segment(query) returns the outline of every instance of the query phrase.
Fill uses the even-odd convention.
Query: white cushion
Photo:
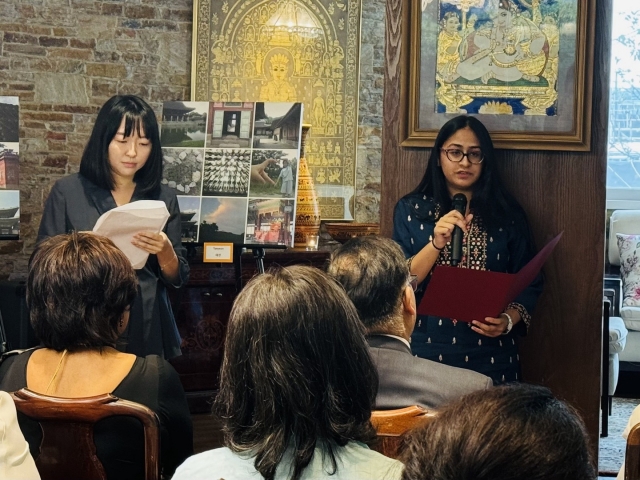
[[[622,307],[640,307],[640,235],[634,235],[617,233],[616,235],[620,254],[620,274],[622,282]]]
[[[612,214],[610,220],[610,226],[608,248],[608,253],[609,263],[616,266],[620,265],[620,256],[617,246],[616,233],[633,234],[640,234],[640,210],[615,210]]]
[[[626,340],[626,344],[624,349],[619,355],[621,361],[633,362],[640,363],[640,331],[629,331],[629,333]]]
[[[622,307],[620,310],[620,315],[622,318],[627,329],[631,330],[640,331],[640,307]]]
[[[619,353],[624,350],[628,333],[628,331],[622,318],[618,317],[611,317],[609,323],[609,354]]]

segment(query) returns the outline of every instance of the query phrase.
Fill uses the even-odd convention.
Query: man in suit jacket
[[[407,264],[401,249],[392,239],[376,236],[364,236],[351,239],[332,253],[327,272],[341,283],[357,309],[361,320],[366,328],[370,353],[379,373],[379,388],[376,400],[376,409],[394,409],[414,405],[419,405],[428,408],[436,408],[475,390],[486,389],[492,386],[490,377],[468,370],[449,366],[413,356],[409,342],[416,320],[415,279],[410,276]]]

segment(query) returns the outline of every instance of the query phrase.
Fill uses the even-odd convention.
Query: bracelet
[[[508,313],[504,312],[500,314],[500,316],[504,316],[506,317],[508,321],[506,329],[503,333],[502,331],[502,335],[506,335],[509,334],[512,329],[513,326],[513,322],[511,317]]]
[[[177,259],[177,256],[174,251],[174,254],[171,260],[168,261],[163,264],[158,263],[161,270],[165,270],[163,269],[168,265],[173,262],[174,259]]]
[[[434,242],[434,238],[432,236],[431,243],[432,245],[436,250],[441,251],[446,247],[443,246],[442,248],[438,248]]]

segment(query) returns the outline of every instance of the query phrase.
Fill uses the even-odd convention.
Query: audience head
[[[227,331],[219,394],[214,408],[222,419],[226,446],[237,452],[255,452],[255,466],[265,479],[273,479],[277,466],[288,447],[294,448],[292,479],[297,480],[312,458],[316,443],[323,443],[335,470],[335,445],[343,446],[350,440],[368,441],[376,437],[369,420],[378,385],[377,373],[370,359],[357,313],[341,287],[321,270],[305,266],[294,266],[270,271],[253,278],[238,295],[231,312]]]
[[[393,240],[379,236],[363,236],[353,238],[332,252],[327,270],[329,274],[341,284],[357,309],[360,318],[370,334],[380,333],[391,334],[409,338],[414,328],[416,311],[415,298],[412,287],[408,284],[409,272],[406,260],[401,249]]]
[[[163,159],[159,129],[156,116],[152,108],[140,97],[133,95],[117,95],[112,97],[103,105],[98,113],[91,135],[82,156],[80,166],[80,173],[94,184],[106,190],[113,191],[115,186],[109,156],[109,147],[124,119],[124,138],[129,137],[135,133],[147,139],[151,145],[151,151],[142,168],[135,173],[136,187],[140,193],[147,193],[157,190],[160,185],[162,174],[162,163]]]
[[[426,426],[416,430],[409,436],[403,458],[406,466],[402,479],[408,480],[595,480],[596,476],[588,450],[586,430],[579,416],[574,409],[554,397],[547,388],[524,384],[512,384],[469,394],[454,403],[442,408],[435,420]]]
[[[128,312],[137,292],[137,277],[128,259],[108,238],[90,233],[79,233],[73,232],[48,238],[37,245],[30,260],[27,284],[26,299],[32,325],[36,335],[45,347],[60,351],[65,349],[72,351],[84,348],[99,348],[107,346],[114,346],[128,316]]]

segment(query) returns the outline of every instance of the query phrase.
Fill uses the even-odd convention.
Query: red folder
[[[438,316],[468,322],[475,320],[482,320],[486,317],[497,317],[534,279],[562,236],[562,232],[555,237],[530,261],[516,274],[503,273],[445,266],[436,266],[424,296],[418,308],[418,314]]]

